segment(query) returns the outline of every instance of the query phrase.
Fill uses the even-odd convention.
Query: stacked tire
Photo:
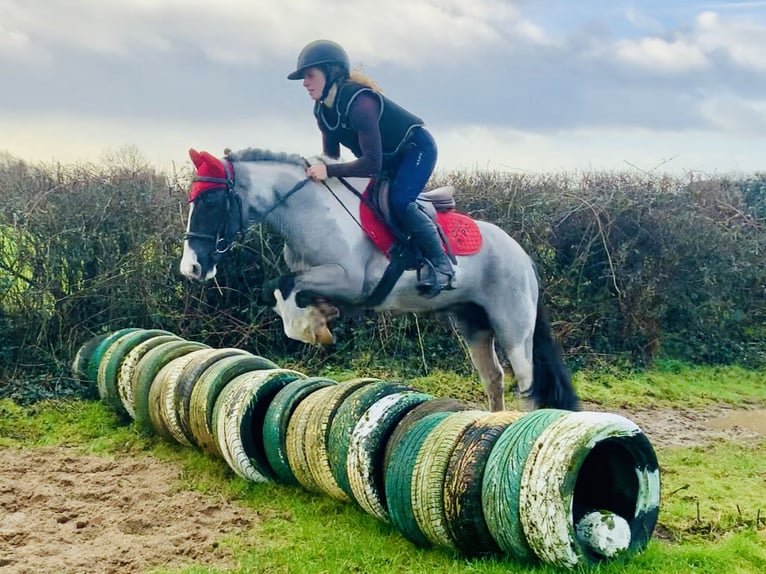
[[[462,401],[434,397],[403,384],[370,378],[337,381],[282,368],[268,359],[234,348],[214,349],[161,330],[124,329],[95,337],[81,346],[72,364],[75,375],[89,382],[103,402],[151,432],[223,459],[238,476],[253,482],[274,481],[355,503],[366,512],[393,526],[415,545],[444,547],[469,556],[504,555],[526,562],[538,561],[571,568],[642,550],[653,534],[659,507],[659,472],[654,449],[639,428],[626,418],[613,414],[542,409],[528,414],[510,411],[493,414]]]

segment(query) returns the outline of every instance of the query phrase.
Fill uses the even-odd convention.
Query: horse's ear
[[[190,147],[189,151],[189,155],[192,161],[196,167],[199,167],[203,162],[203,160],[201,154],[196,150]]]

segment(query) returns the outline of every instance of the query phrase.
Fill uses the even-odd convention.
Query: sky
[[[126,148],[137,149],[148,162],[164,170],[189,163],[187,151],[190,147],[221,155],[224,148],[256,147],[311,156],[321,152],[321,138],[312,115],[312,103],[300,82],[286,80],[304,44],[323,37],[343,44],[353,65],[376,79],[387,96],[423,118],[439,144],[438,170],[483,170],[536,173],[599,170],[716,174],[765,172],[766,168],[766,1],[619,0],[183,0],[0,0],[0,151],[30,162],[93,163]]]

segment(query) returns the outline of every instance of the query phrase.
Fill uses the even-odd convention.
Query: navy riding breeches
[[[389,203],[394,215],[398,218],[403,214],[408,204],[415,200],[418,195],[424,188],[432,174],[437,160],[437,146],[432,136],[425,128],[419,127],[414,129],[407,143],[405,150],[401,153],[395,175],[390,182],[389,195]]]

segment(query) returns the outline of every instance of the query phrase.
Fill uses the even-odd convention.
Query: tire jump
[[[444,548],[469,557],[488,555],[504,556],[517,561],[574,568],[640,552],[648,545],[657,521],[660,498],[659,466],[653,447],[636,423],[616,414],[543,409],[527,413],[511,411],[492,413],[455,399],[434,397],[402,383],[367,378],[337,381],[282,368],[271,360],[235,348],[215,349],[162,330],[127,328],[94,337],[80,347],[71,366],[76,377],[87,382],[105,404],[150,432],[224,460],[236,475],[253,482],[275,481],[357,504],[362,510],[391,525],[416,546]]]

